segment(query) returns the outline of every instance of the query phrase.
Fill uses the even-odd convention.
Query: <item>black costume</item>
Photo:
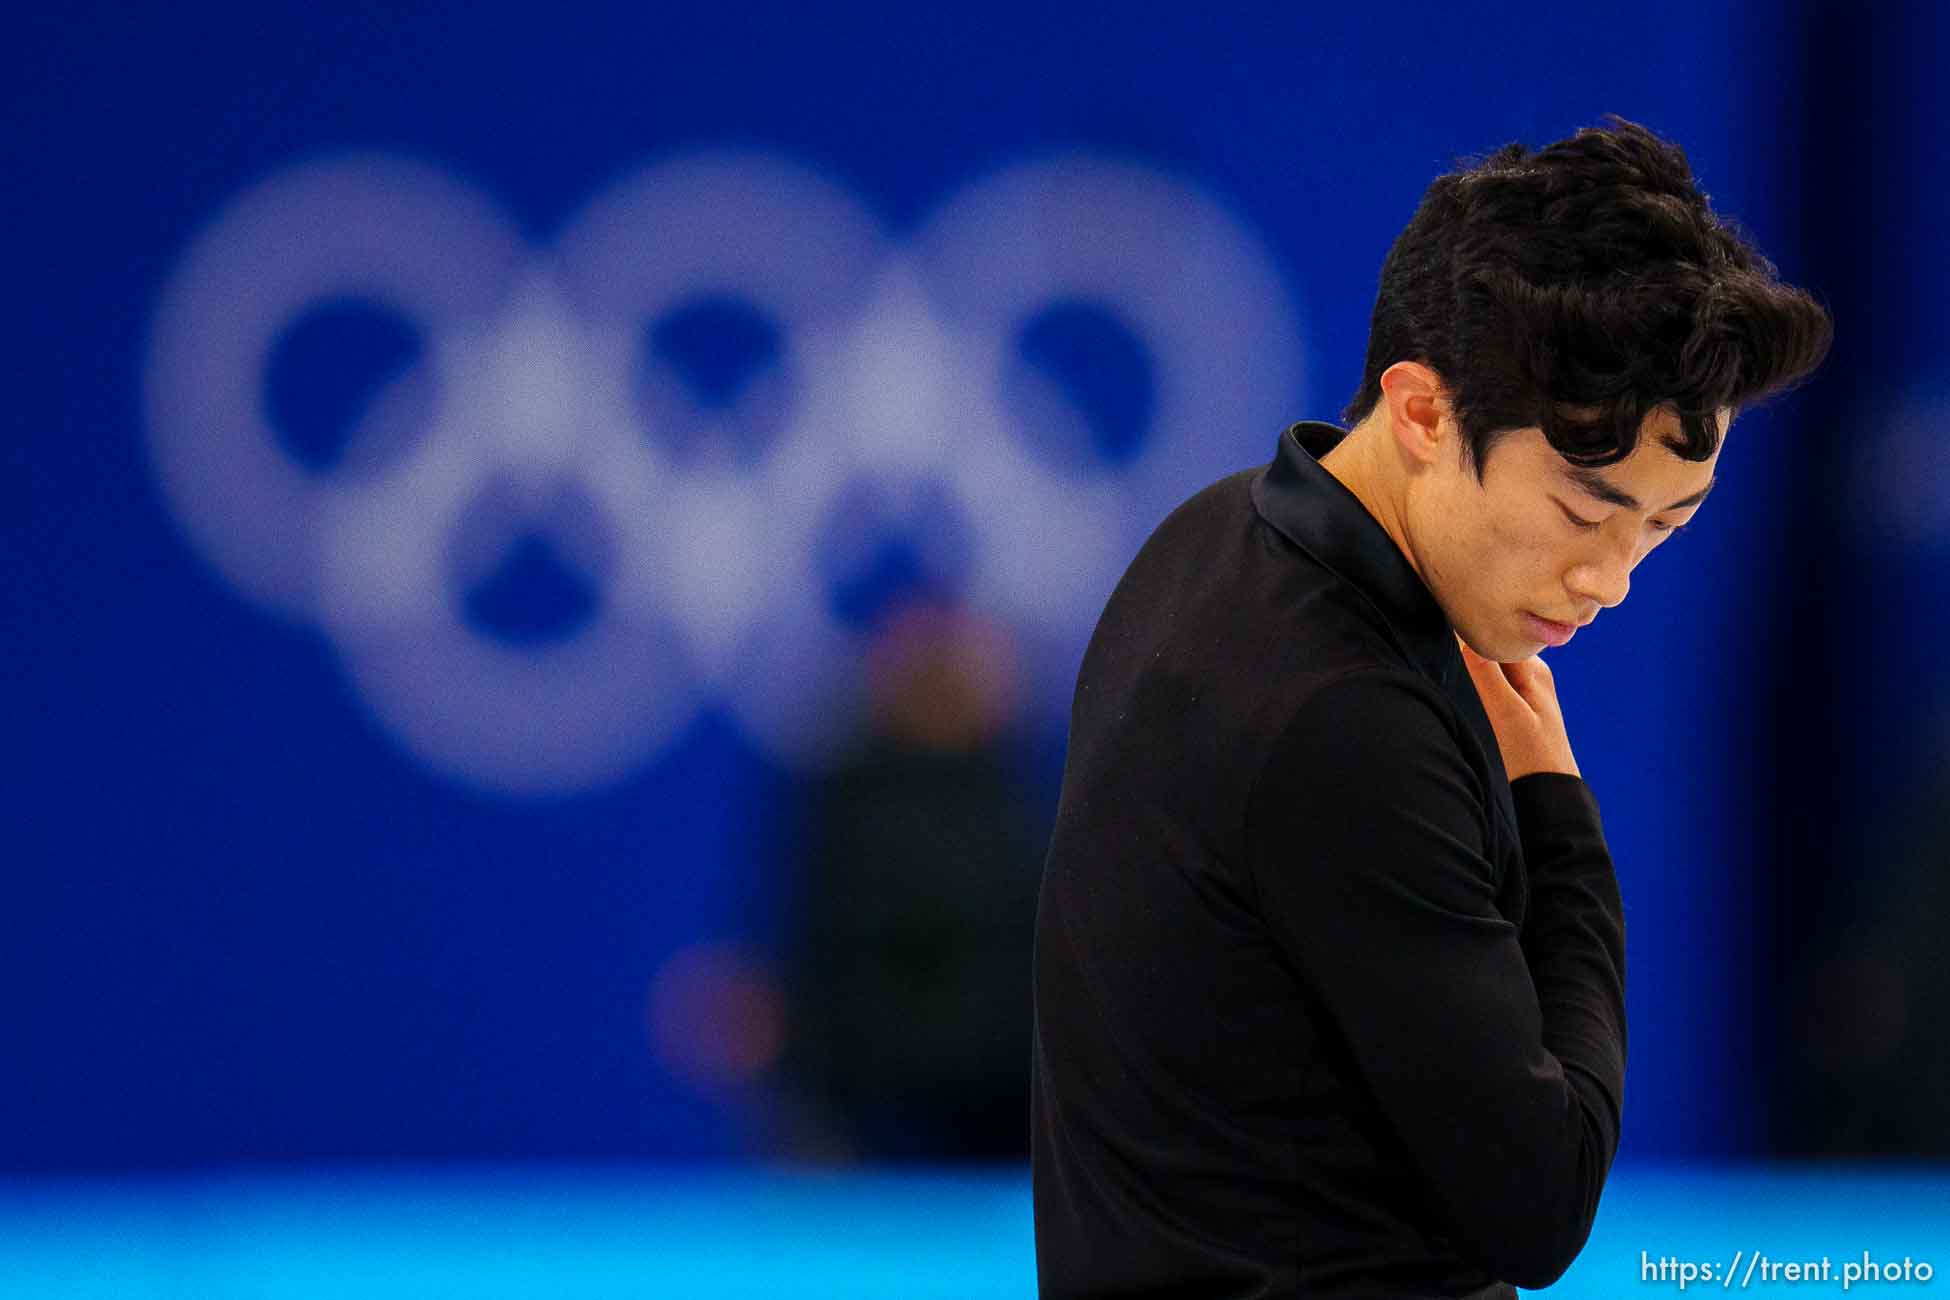
[[[1061,803],[1042,888],[1036,935],[1032,1131],[1038,1272],[1045,1297],[1138,1295],[1456,1297],[1546,1285],[1565,1270],[1585,1242],[1618,1141],[1625,1053],[1622,905],[1592,795],[1579,777],[1543,773],[1508,782],[1495,738],[1443,612],[1380,524],[1318,461],[1344,433],[1310,421],[1284,432],[1272,464],[1225,478],[1178,507],[1147,541],[1108,602],[1079,672]]]

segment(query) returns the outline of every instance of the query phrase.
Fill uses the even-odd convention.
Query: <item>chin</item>
[[[1465,633],[1462,638],[1478,655],[1490,661],[1502,663],[1516,663],[1533,657],[1546,647],[1542,643],[1516,634],[1500,637],[1479,637]]]
[[[1463,642],[1484,659],[1502,663],[1514,663],[1529,659],[1547,647],[1530,637],[1524,629],[1520,613],[1511,612],[1499,618],[1493,616],[1486,628],[1467,628],[1451,619],[1451,626]]]

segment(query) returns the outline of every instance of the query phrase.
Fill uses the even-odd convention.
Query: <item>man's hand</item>
[[[1537,656],[1512,664],[1502,664],[1482,658],[1458,637],[1461,652],[1498,741],[1508,778],[1513,781],[1528,774],[1554,772],[1581,776],[1572,752],[1549,667]]]

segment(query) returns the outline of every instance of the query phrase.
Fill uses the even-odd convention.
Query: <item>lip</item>
[[[1559,647],[1569,642],[1577,630],[1576,626],[1545,619],[1526,611],[1524,615],[1527,630],[1532,637],[1551,647]]]

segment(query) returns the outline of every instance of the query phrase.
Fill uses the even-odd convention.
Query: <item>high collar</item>
[[[1447,686],[1463,671],[1454,633],[1439,605],[1380,522],[1319,460],[1346,435],[1340,427],[1320,421],[1300,421],[1282,432],[1274,459],[1252,482],[1252,499],[1259,514],[1281,534],[1364,596],[1379,614],[1400,648],[1431,678]]]

